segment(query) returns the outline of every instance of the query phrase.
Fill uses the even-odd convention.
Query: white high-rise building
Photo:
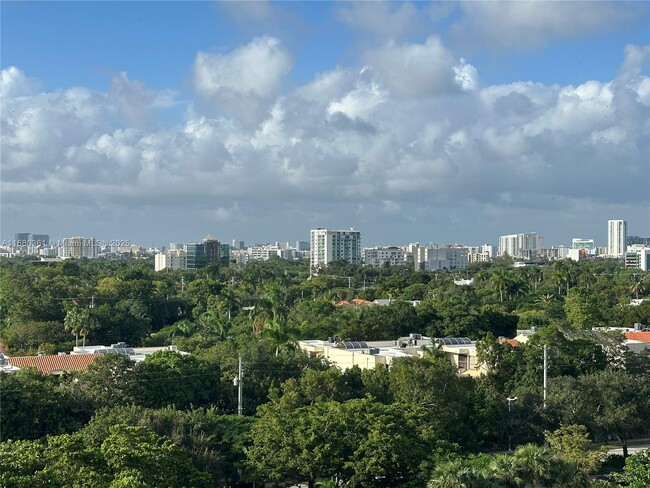
[[[536,258],[538,253],[541,248],[541,236],[539,236],[534,232],[524,233],[502,236],[499,237],[499,244],[498,255],[501,256],[506,254],[511,257],[516,258],[530,260]]]
[[[98,257],[99,247],[96,242],[95,238],[75,237],[63,239],[63,244],[59,249],[59,257],[64,258],[80,258],[84,257],[89,258],[94,258]]]
[[[611,257],[616,257],[618,258],[623,257],[627,246],[627,228],[626,221],[622,220],[608,220],[608,242],[607,255]]]
[[[338,260],[345,261],[352,264],[361,264],[362,255],[361,250],[361,233],[353,228],[349,230],[332,230],[320,228],[310,230],[310,265],[312,271],[317,271],[320,267],[325,266],[331,262]]]
[[[155,271],[160,271],[167,268],[174,269],[187,269],[187,257],[186,252],[181,249],[170,249],[163,253],[156,254],[154,260]]]
[[[576,249],[580,250],[582,249],[587,250],[591,250],[595,249],[595,244],[593,239],[573,238],[572,241],[572,249]]]

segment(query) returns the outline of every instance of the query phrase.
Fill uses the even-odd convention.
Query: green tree
[[[221,372],[218,365],[206,363],[195,356],[185,356],[173,351],[159,351],[147,357],[144,361],[137,364],[132,370],[132,381],[137,387],[137,394],[133,395],[134,400],[140,405],[151,408],[160,408],[166,406],[173,406],[180,409],[188,408],[194,406],[221,405],[220,391],[221,387],[220,381]]]
[[[45,488],[63,485],[57,477],[46,471],[45,446],[39,441],[31,441],[21,440],[15,441],[10,440],[0,443],[0,486],[7,488]]]
[[[650,484],[650,450],[647,449],[634,454],[626,459],[624,470],[624,472],[617,478],[631,488],[647,488]]]
[[[591,441],[586,427],[582,425],[566,425],[552,432],[547,431],[545,435],[548,443],[553,454],[575,464],[585,475],[596,472],[600,466],[602,453],[601,451],[591,449]]]
[[[101,452],[108,466],[117,477],[122,476],[126,472],[138,479],[146,480],[148,486],[172,487],[185,486],[197,487],[204,486],[210,486],[210,479],[206,474],[199,471],[192,465],[190,455],[183,449],[176,445],[172,441],[159,436],[147,428],[131,426],[117,425],[111,427],[109,435],[101,445]]]
[[[499,293],[500,300],[502,303],[506,297],[507,299],[507,292],[513,281],[511,274],[506,268],[496,268],[490,277],[490,283],[493,289]]]
[[[80,334],[84,336],[84,346],[85,344],[85,336],[90,328],[89,325],[90,317],[90,313],[88,309],[76,306],[72,306],[67,311],[64,321],[65,330],[68,331],[75,336],[75,346],[78,346],[78,340]]]
[[[82,396],[74,393],[74,389],[63,380],[52,376],[41,375],[38,371],[30,369],[24,369],[14,374],[0,373],[0,392],[2,396],[2,403],[0,411],[0,428],[1,440],[12,439],[32,439],[74,431],[79,428],[88,421],[92,413],[91,404]]]
[[[114,353],[98,357],[88,368],[86,372],[79,375],[79,386],[89,400],[97,407],[129,404],[133,402],[136,394],[136,384],[133,379],[133,370],[135,363],[126,355]]]

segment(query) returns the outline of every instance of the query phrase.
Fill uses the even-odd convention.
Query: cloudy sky
[[[500,234],[537,231],[548,246],[569,243],[572,237],[592,238],[605,245],[607,219],[627,219],[629,235],[650,235],[650,2],[542,2],[340,3],[2,2],[1,24],[1,239],[11,239],[16,232],[48,233],[54,239],[77,235],[130,240],[146,245],[196,241],[210,232],[226,243],[235,238],[255,242],[307,240],[310,227],[360,228],[365,245],[428,242],[496,243]]]

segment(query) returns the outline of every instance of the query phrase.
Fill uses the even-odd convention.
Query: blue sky
[[[126,238],[143,242],[193,241],[210,232],[226,241],[235,238],[257,241],[305,239],[310,227],[360,227],[366,244],[398,244],[414,241],[493,243],[500,234],[537,230],[549,245],[567,243],[574,236],[591,237],[603,245],[607,219],[627,218],[631,233],[650,235],[649,104],[650,2],[436,2],[432,3],[274,2],[2,2],[2,239],[24,230],[59,237],[82,233],[107,239]]]

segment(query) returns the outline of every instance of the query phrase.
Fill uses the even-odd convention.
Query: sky
[[[630,235],[650,236],[650,2],[638,2],[170,2],[0,2],[0,130],[0,239],[9,240],[18,232],[49,234],[52,240],[78,235],[106,240],[128,239],[146,246],[198,241],[209,233],[224,242],[240,238],[248,243],[307,240],[311,228],[359,229],[363,245],[398,245],[414,242],[496,244],[499,235],[537,231],[546,246],[569,244],[573,237],[594,238],[598,246],[606,245],[607,219],[626,219]]]

